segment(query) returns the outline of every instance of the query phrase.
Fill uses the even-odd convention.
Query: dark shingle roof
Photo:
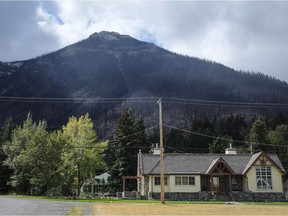
[[[167,174],[187,173],[194,174],[205,174],[212,162],[220,158],[221,156],[224,160],[235,173],[236,174],[242,174],[246,170],[248,166],[250,167],[254,157],[259,154],[251,155],[237,155],[215,154],[194,154],[186,153],[182,154],[174,153],[169,154],[164,154],[164,173]],[[142,170],[143,174],[159,174],[160,172],[159,155],[142,154]],[[275,154],[270,154],[268,155],[283,172],[285,172],[281,163],[277,155]]]

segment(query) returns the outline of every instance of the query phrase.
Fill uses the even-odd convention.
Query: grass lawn
[[[223,202],[187,202],[167,201],[166,204],[160,204],[160,201],[150,200],[129,200],[107,199],[85,199],[81,200],[77,199],[75,202],[90,202],[91,204],[85,206],[91,208],[92,215],[234,215],[281,215],[288,215],[288,202],[265,202],[253,203],[251,202],[235,204],[226,204]],[[64,201],[73,202],[74,200],[44,197],[38,196],[23,196],[15,195],[11,197],[37,199],[51,201]],[[84,206],[79,204],[79,206],[73,207],[67,215],[84,215]]]
[[[236,204],[238,205],[225,204],[221,205],[217,204],[209,204],[208,202],[205,204],[178,204],[174,203],[170,204],[169,201],[167,204],[153,203],[100,203],[92,205],[92,214],[95,215],[288,215],[288,205],[275,205],[247,204]]]

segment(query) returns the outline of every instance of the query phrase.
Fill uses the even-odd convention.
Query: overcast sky
[[[121,1],[17,1],[0,1],[0,61],[7,61],[24,60],[54,51],[65,46],[86,38],[94,32],[107,31],[113,31],[129,35],[138,39],[150,42],[169,50],[179,53],[215,61],[238,70],[260,72],[288,82],[288,1],[282,1],[176,1],[143,1],[139,0]]]

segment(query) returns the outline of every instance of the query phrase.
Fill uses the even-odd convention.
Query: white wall
[[[175,177],[177,176],[170,176],[170,192],[197,192],[201,191],[201,180],[200,175],[181,175],[181,177],[194,177],[195,179],[195,185],[176,185],[175,182]]]
[[[167,176],[167,185],[165,186],[164,187],[165,192],[197,192],[201,191],[201,180],[200,175],[182,175],[180,176],[187,177],[195,177],[195,185],[176,185],[175,182],[175,175],[165,175],[166,178]],[[149,192],[156,192],[160,193],[161,191],[161,185],[155,185],[154,182],[154,177],[161,177],[156,175],[154,176],[149,176]],[[176,175],[179,176],[181,175]]]
[[[258,193],[265,192],[265,193],[270,192],[279,192],[279,193],[283,192],[282,171],[281,173],[280,170],[278,168],[274,167],[272,163],[268,161],[266,165],[264,166],[269,166],[271,167],[272,183],[272,190],[268,189],[267,190],[261,189],[257,189],[256,170],[256,166],[261,166],[261,162],[260,161],[256,161],[256,162],[249,170],[246,175],[248,179],[248,190],[252,192]]]

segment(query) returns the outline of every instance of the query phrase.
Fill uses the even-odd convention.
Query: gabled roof
[[[250,159],[242,173],[244,174],[249,170],[252,165],[257,159],[258,157],[259,159],[259,155],[260,156],[262,152],[258,152],[260,153],[253,154]]]
[[[245,168],[246,169],[244,169],[242,174],[246,174],[246,173],[254,163],[258,160],[261,155],[262,155],[266,158],[273,164],[281,171],[284,173],[285,173],[285,171],[277,155],[273,154],[275,155],[270,155],[263,153],[265,152],[260,152],[258,153],[257,153],[253,155],[252,156],[249,161]]]
[[[235,175],[235,173],[233,169],[228,165],[222,157],[218,158],[212,161],[212,162],[207,170],[205,174],[211,174],[217,165],[220,163],[224,164],[225,168],[227,168],[231,174]]]
[[[211,154],[207,154],[173,153],[168,153],[164,155],[164,174],[204,174],[204,176],[212,165],[216,163],[219,158],[221,157],[233,172],[240,175],[244,174],[244,171],[253,164],[253,160],[254,161],[262,154],[261,152],[253,155],[248,154],[242,155]],[[145,175],[159,175],[160,171],[160,155],[142,154],[141,158],[142,162],[142,173]],[[268,154],[269,158],[274,162],[283,173],[285,173],[284,169],[277,155],[275,154]]]
[[[110,175],[110,174],[107,173],[109,172],[106,172],[100,175],[96,175],[94,178],[94,179],[99,180],[105,179],[103,180],[107,181],[107,180]]]

